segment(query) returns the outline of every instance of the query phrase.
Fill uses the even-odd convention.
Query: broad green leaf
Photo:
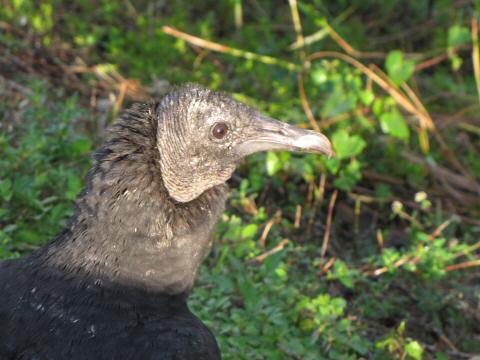
[[[451,27],[450,27],[448,31],[447,45],[449,49],[450,49],[462,44],[469,43],[471,40],[471,34],[468,28],[463,26],[455,25]]]
[[[334,133],[332,139],[335,151],[337,157],[341,159],[348,158],[355,156],[361,153],[366,146],[366,142],[360,136],[356,135],[350,136],[345,129],[341,129]]]
[[[81,138],[72,142],[71,147],[72,151],[76,154],[80,155],[91,151],[92,146],[92,142],[89,139],[85,138]]]
[[[408,126],[404,118],[400,112],[396,110],[392,110],[392,111],[385,113],[380,116],[380,121],[381,127],[383,132],[391,135],[397,138],[404,140],[408,140],[410,134]]]
[[[329,158],[326,163],[328,169],[333,175],[337,174],[340,169],[341,165],[341,161],[336,155],[335,157]]]
[[[287,281],[288,279],[288,272],[284,266],[280,266],[275,269],[275,274],[284,281]]]
[[[463,59],[457,55],[454,54],[450,56],[451,65],[453,70],[456,71],[458,71],[461,67],[463,63]]]
[[[370,106],[374,100],[375,99],[375,95],[372,91],[368,90],[361,90],[359,94],[360,99],[365,106]]]
[[[243,229],[241,234],[243,238],[252,238],[257,232],[258,226],[255,224],[250,224],[243,228]]]
[[[396,85],[400,85],[405,82],[410,78],[414,71],[415,67],[415,63],[410,60],[405,60],[403,52],[398,50],[394,50],[389,53],[387,57],[385,65],[389,76]]]
[[[317,67],[311,72],[311,76],[313,81],[316,85],[320,85],[325,83],[328,79],[327,72],[323,67]]]
[[[457,46],[471,42],[471,34],[468,28],[463,26],[455,25],[450,27],[448,31],[447,42],[448,51],[448,55],[450,59],[452,68],[454,71],[458,71],[461,67],[463,63],[463,59],[459,56],[457,54],[455,50]]]
[[[271,151],[267,153],[266,162],[266,169],[269,176],[272,176],[282,169],[282,165],[280,160],[277,154]]]
[[[334,266],[333,271],[328,273],[328,278],[334,279],[338,279],[343,285],[351,289],[355,288],[354,287],[354,282],[356,274],[356,272],[349,269],[347,265],[343,262],[343,261],[340,260],[336,261]]]
[[[421,360],[423,357],[423,349],[420,344],[416,341],[410,341],[405,347],[405,349],[408,355],[417,360]]]

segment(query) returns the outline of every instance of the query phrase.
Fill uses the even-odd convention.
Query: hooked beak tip
[[[310,130],[307,134],[301,135],[297,138],[293,138],[292,145],[300,151],[311,152],[326,154],[329,158],[333,156],[334,152],[332,146],[330,142],[326,136],[320,133]]]
[[[334,153],[332,145],[328,138],[320,132],[304,129],[258,114],[255,120],[254,125],[248,139],[241,143],[237,149],[239,155],[244,156],[261,151],[278,151],[282,150],[325,154],[329,157],[333,157]]]

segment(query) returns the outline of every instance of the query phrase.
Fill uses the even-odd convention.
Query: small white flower
[[[401,212],[403,208],[403,204],[400,201],[396,200],[392,202],[392,211],[397,214],[397,213]]]
[[[414,198],[415,202],[419,203],[427,199],[427,193],[423,191],[421,191],[416,193]]]

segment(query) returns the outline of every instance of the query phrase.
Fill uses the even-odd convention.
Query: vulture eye
[[[217,123],[213,126],[212,131],[212,135],[217,139],[223,139],[227,133],[228,131],[228,126],[224,123]]]

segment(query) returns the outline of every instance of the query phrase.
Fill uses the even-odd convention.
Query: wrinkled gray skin
[[[220,353],[213,335],[188,309],[186,300],[193,286],[198,268],[210,249],[215,226],[224,208],[227,192],[225,181],[229,179],[240,159],[249,154],[270,149],[314,152],[331,154],[330,142],[321,134],[295,128],[264,116],[227,96],[193,85],[189,85],[175,90],[157,103],[134,106],[110,129],[108,137],[95,156],[95,164],[89,175],[86,188],[78,199],[76,213],[58,236],[27,258],[0,262],[0,359],[220,359]],[[227,124],[228,131],[223,139],[214,138],[212,128],[219,122]]]

